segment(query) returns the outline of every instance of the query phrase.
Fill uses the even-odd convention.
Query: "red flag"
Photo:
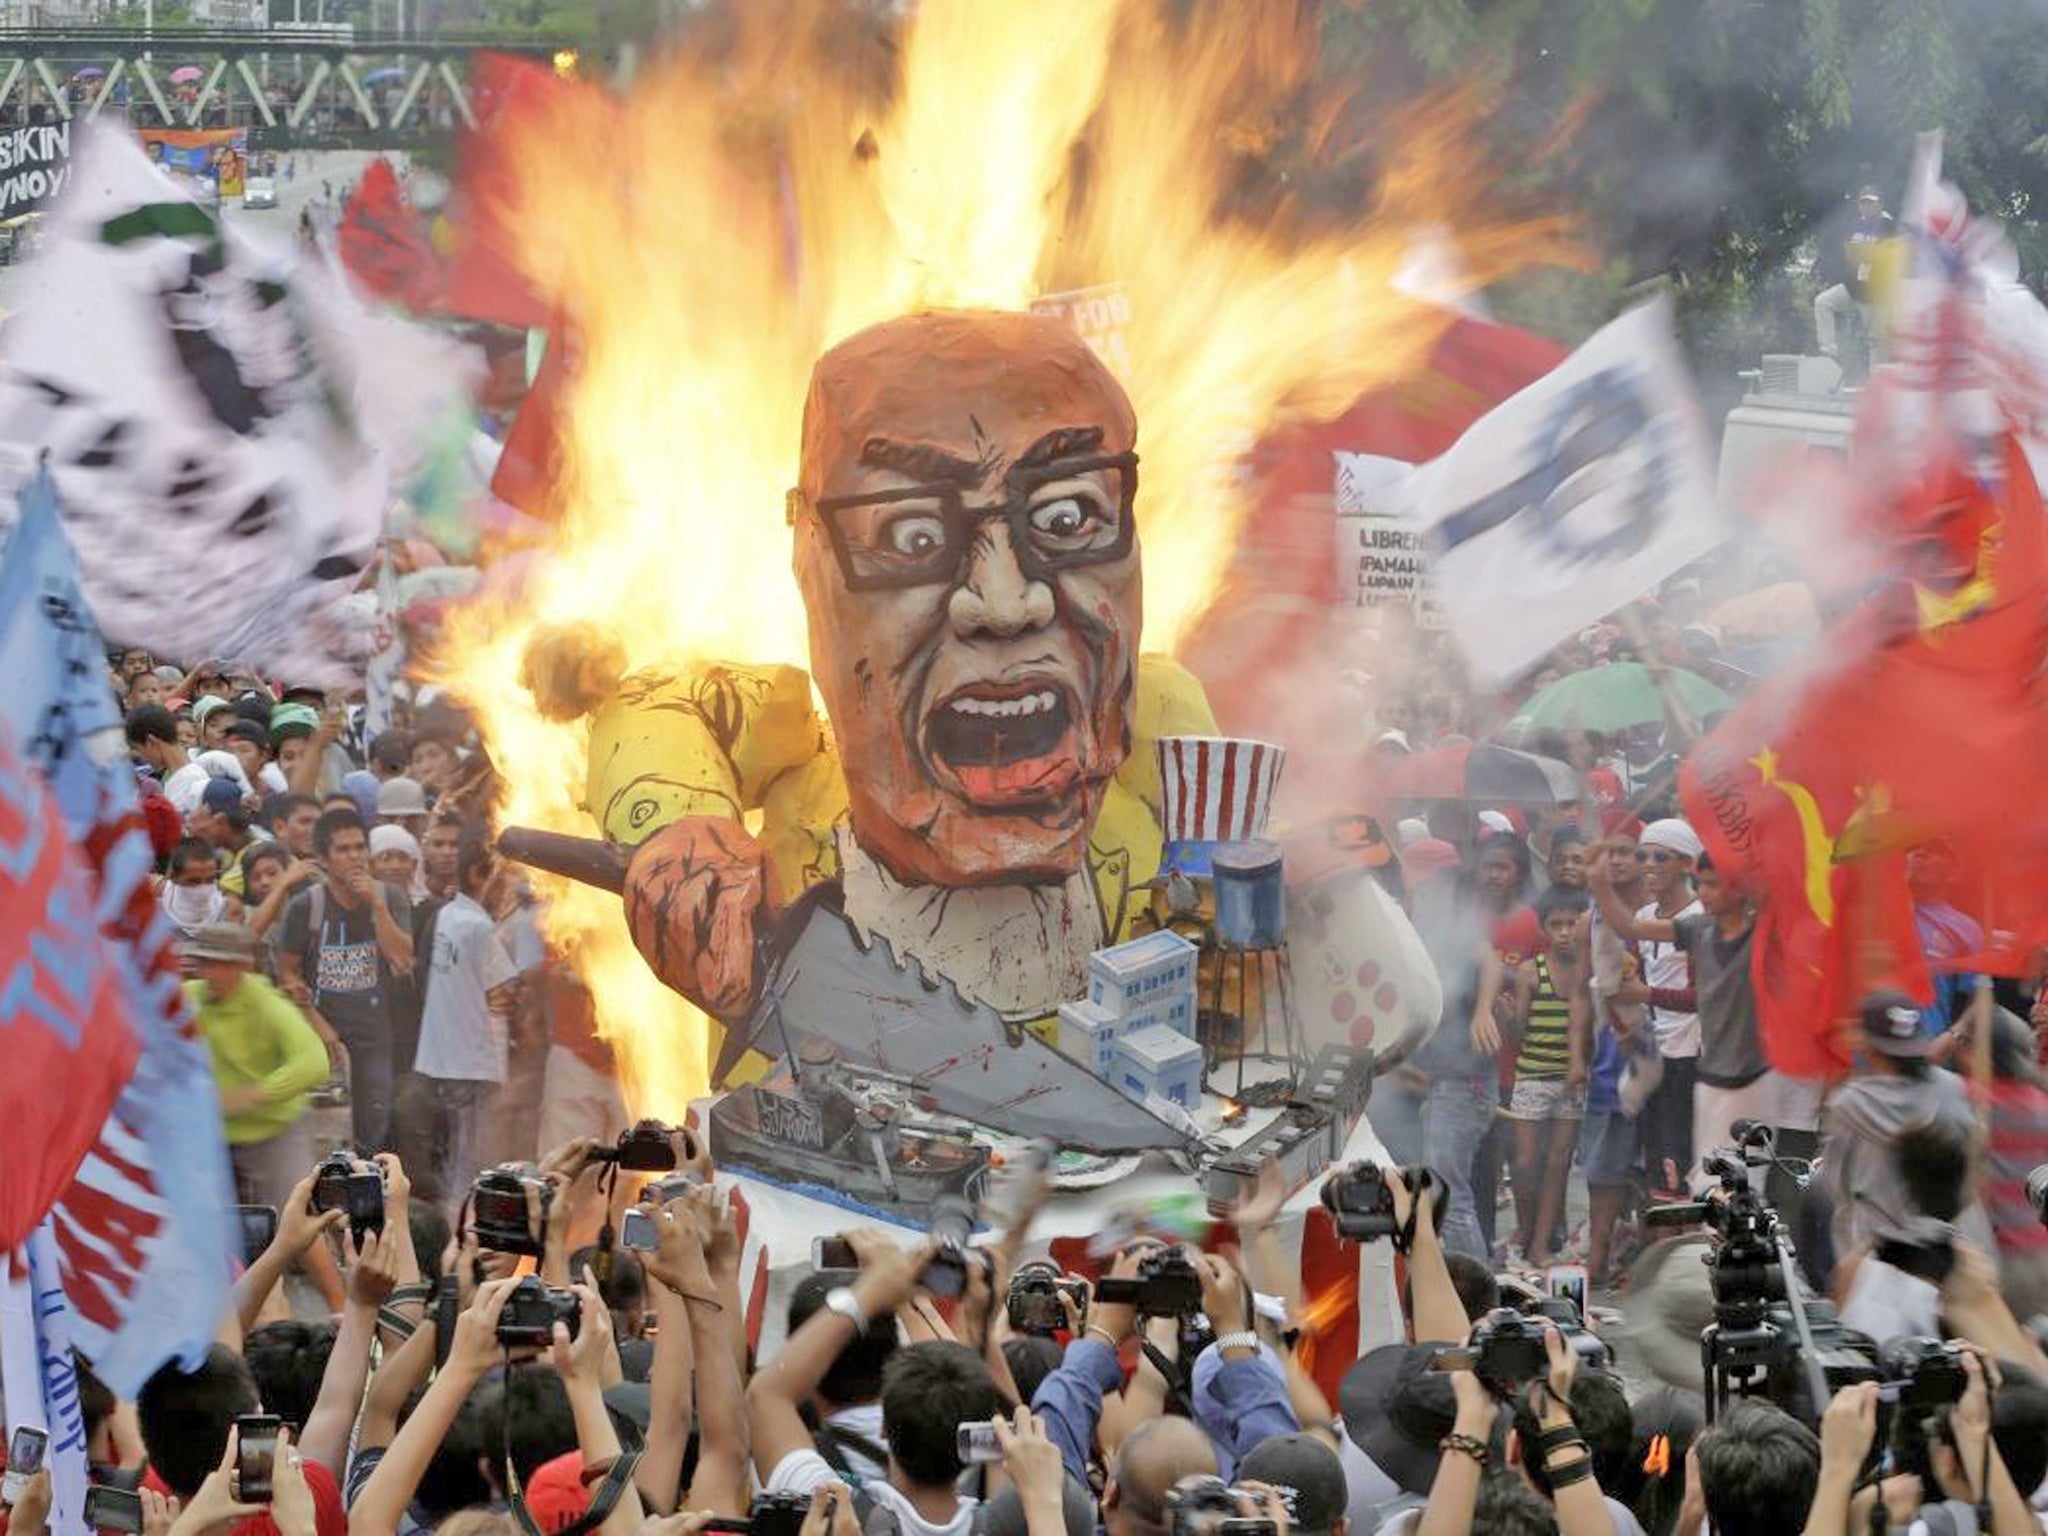
[[[425,218],[407,199],[389,162],[381,157],[370,164],[344,212],[337,233],[338,250],[345,269],[372,294],[418,315],[440,312],[446,301],[446,274],[439,254],[435,251]]]
[[[0,741],[0,1053],[8,1064],[0,1077],[0,1124],[6,1127],[6,1157],[0,1164],[0,1248],[17,1248],[67,1187],[99,1135],[139,1056],[141,1034],[117,966],[94,915],[93,880],[67,839],[63,818],[47,788]]]

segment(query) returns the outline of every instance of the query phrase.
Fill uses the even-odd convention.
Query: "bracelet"
[[[1097,1338],[1113,1351],[1120,1350],[1121,1342],[1110,1334],[1109,1330],[1098,1324],[1090,1323],[1084,1328],[1084,1337],[1092,1336]]]
[[[1482,1469],[1490,1462],[1490,1449],[1487,1442],[1471,1435],[1454,1431],[1440,1438],[1438,1444],[1441,1451],[1461,1453],[1470,1457]]]
[[[1575,1446],[1583,1448],[1586,1443],[1578,1427],[1575,1423],[1556,1426],[1539,1432],[1537,1438],[1537,1448],[1546,1459],[1554,1451]]]
[[[1593,1477],[1592,1460],[1589,1454],[1557,1467],[1545,1464],[1545,1475],[1553,1491],[1574,1485]]]

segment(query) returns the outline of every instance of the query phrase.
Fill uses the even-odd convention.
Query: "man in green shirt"
[[[282,1208],[291,1190],[316,1161],[311,1128],[306,1122],[307,1091],[327,1079],[329,1067],[326,1049],[302,1010],[255,971],[257,941],[244,924],[218,922],[201,925],[182,950],[191,977],[186,990],[209,1050],[220,1095],[224,1132],[244,1200]]]

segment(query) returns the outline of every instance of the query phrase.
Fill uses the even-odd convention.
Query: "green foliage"
[[[2006,221],[2031,275],[2048,260],[2048,21],[2036,0],[1333,0],[1325,15],[1326,64],[1386,107],[1450,83],[1477,82],[1498,101],[1488,121],[1506,163],[1526,166],[1516,185],[1547,207],[1572,213],[1598,269],[1590,274],[1530,273],[1495,296],[1501,314],[1571,342],[1608,318],[1630,290],[1656,279],[1670,284],[1702,377],[1709,385],[1755,363],[1760,351],[1810,348],[1811,254],[1821,227],[1844,214],[1857,185],[1877,182],[1895,212],[1916,131],[1945,130],[1945,167],[1977,207]],[[1568,120],[1578,124],[1561,155],[1532,157]]]

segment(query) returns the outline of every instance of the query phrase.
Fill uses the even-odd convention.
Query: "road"
[[[278,196],[275,209],[248,210],[236,198],[225,203],[221,212],[228,227],[264,249],[283,249],[294,238],[302,211],[312,209],[316,223],[326,230],[339,215],[342,194],[358,180],[376,155],[362,151],[296,151],[296,172],[289,181],[281,173],[274,179]],[[29,300],[34,288],[34,259],[0,268],[0,312],[11,312]],[[401,171],[405,169],[404,154],[390,156]]]

